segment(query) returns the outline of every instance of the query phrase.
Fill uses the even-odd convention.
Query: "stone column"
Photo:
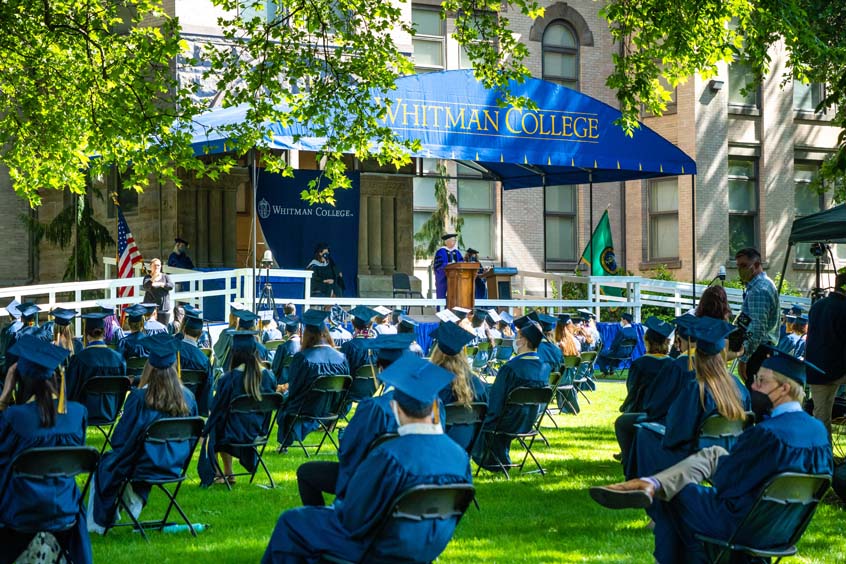
[[[358,239],[358,271],[359,275],[364,274],[369,274],[370,272],[368,261],[368,212],[367,197],[361,194],[360,199]]]
[[[222,231],[223,221],[223,194],[221,189],[213,187],[206,189],[209,202],[209,264],[213,267],[220,267],[224,265],[223,258],[223,235]]]
[[[368,222],[367,229],[369,255],[368,261],[369,269],[369,274],[380,274],[382,265],[382,248],[379,242],[382,237],[382,228],[381,218],[382,214],[381,205],[381,197],[367,197],[368,217]]]
[[[381,226],[382,233],[381,244],[382,265],[381,273],[391,275],[395,270],[396,265],[395,254],[395,221],[394,206],[395,198],[392,196],[381,196],[381,209],[382,207]]]
[[[223,265],[231,267],[236,265],[237,255],[236,198],[237,187],[227,187],[224,193],[224,209],[222,226],[223,240]]]

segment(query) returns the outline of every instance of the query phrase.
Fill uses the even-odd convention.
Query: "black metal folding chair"
[[[332,435],[334,429],[340,416],[341,409],[347,397],[352,378],[348,375],[327,375],[316,378],[305,393],[305,397],[297,413],[285,415],[285,420],[278,423],[286,428],[286,434],[281,444],[286,444],[293,431],[293,425],[299,420],[317,422],[323,433],[319,445],[306,445],[301,441],[297,441],[308,459],[310,456],[307,449],[316,447],[315,455],[317,457],[327,437],[337,450],[338,446]]]
[[[718,413],[712,414],[704,420],[699,430],[698,449],[703,449],[712,446],[720,446],[730,451],[738,437],[742,434],[745,429],[753,424],[755,416],[754,413],[749,412],[744,420],[731,420]]]
[[[602,358],[611,362],[612,369],[619,366],[621,362],[631,361],[632,355],[637,344],[637,340],[633,339],[623,339],[618,345],[616,350],[610,350],[606,353],[600,352],[597,358]],[[625,377],[627,374],[629,366],[626,366],[621,372],[621,377]]]
[[[368,455],[379,446],[383,444],[399,437],[399,433],[390,432],[379,435],[371,441],[367,448],[365,457]]]
[[[182,384],[193,393],[196,395],[197,388],[204,382],[207,376],[207,372],[203,370],[185,369],[181,369],[180,373]]]
[[[260,401],[248,395],[242,395],[234,398],[229,408],[230,416],[259,414],[264,418],[260,434],[251,440],[247,438],[246,442],[229,443],[230,447],[252,449],[257,456],[257,464],[253,471],[233,474],[233,476],[250,476],[249,483],[252,483],[259,466],[263,469],[269,481],[269,488],[275,488],[275,483],[263,458],[264,453],[277,413],[283,402],[283,394],[275,393],[263,393]],[[226,484],[228,489],[232,490],[231,485],[227,479]]]
[[[517,409],[534,409],[536,414],[531,424],[527,425],[527,431],[502,429],[503,416],[499,418],[494,429],[481,431],[486,436],[485,447],[481,460],[487,464],[489,455],[493,457],[496,466],[505,474],[506,478],[510,480],[508,468],[518,468],[521,473],[527,459],[531,457],[541,475],[545,475],[545,471],[531,451],[535,439],[539,434],[537,427],[553,394],[553,387],[532,388],[520,387],[512,390],[506,400],[504,413]],[[514,463],[506,464],[495,454],[491,446],[493,441],[497,437],[509,438],[512,442],[515,438],[525,451],[524,456],[520,464]],[[484,466],[480,465],[476,472],[476,476]]]
[[[176,499],[183,483],[204,426],[204,420],[200,417],[161,418],[148,426],[145,432],[143,441],[152,445],[170,443],[189,443],[188,453],[178,474],[165,475],[163,470],[160,478],[151,479],[147,476],[136,478],[137,465],[127,478],[118,494],[118,504],[129,516],[133,523],[115,524],[105,530],[104,535],[112,528],[123,526],[130,526],[139,531],[144,539],[149,541],[144,527],[162,530],[167,526],[176,524],[168,521],[171,511],[175,509],[179,514],[193,536],[197,537],[197,532]],[[150,484],[164,493],[169,500],[164,516],[159,520],[141,522],[131,511],[124,500],[124,493],[128,485],[134,481],[140,481]],[[177,484],[171,493],[165,486],[170,484]]]
[[[399,272],[392,273],[392,297],[404,297],[412,299],[415,298],[423,299],[423,295],[419,292],[413,290],[411,286],[410,276],[408,274]],[[423,306],[420,306],[421,316],[423,313]]]
[[[376,379],[376,375],[378,371],[375,365],[367,364],[358,368],[353,376],[347,395],[342,412],[344,414],[343,418],[348,421],[346,414],[348,411],[347,407],[364,399],[375,396],[378,386]]]
[[[327,554],[322,555],[322,561],[337,564],[353,564],[375,562],[409,562],[413,555],[407,554],[392,554],[376,553],[382,531],[392,530],[392,524],[397,521],[411,521],[429,529],[431,520],[444,520],[455,519],[457,525],[469,506],[475,495],[475,488],[469,484],[451,484],[449,485],[418,485],[400,493],[390,507],[390,511],[379,524],[368,549],[359,559],[353,561]],[[446,548],[448,541],[441,546],[426,547],[439,554]]]
[[[131,385],[131,380],[125,376],[97,376],[86,381],[82,390],[82,395],[86,404],[96,400],[102,405],[111,403],[108,398],[112,398],[114,409],[112,418],[105,413],[96,414],[88,417],[88,424],[94,427],[104,435],[104,442],[100,451],[100,455],[111,445],[110,440],[114,426],[119,416]]]
[[[593,377],[595,362],[597,355],[597,351],[585,351],[580,354],[580,362],[575,371],[575,376],[573,382],[577,390],[587,399],[588,399],[584,392],[587,391],[595,391],[596,387],[595,381]]]
[[[147,362],[147,357],[133,357],[126,360],[127,372],[127,376],[130,378],[133,385],[137,385],[138,381],[139,381]]]
[[[452,435],[458,427],[472,427],[472,438],[469,444],[464,447],[469,456],[477,439],[481,431],[485,416],[487,412],[487,404],[483,402],[473,402],[469,406],[459,403],[445,404],[446,435],[452,436]]]
[[[728,539],[717,539],[697,534],[696,538],[704,543],[709,561],[713,564],[729,564],[733,551],[760,558],[776,558],[776,564],[784,557],[796,554],[796,544],[808,526],[819,503],[829,488],[831,480],[830,475],[815,475],[795,473],[782,473],[771,478],[766,484],[749,512]]]

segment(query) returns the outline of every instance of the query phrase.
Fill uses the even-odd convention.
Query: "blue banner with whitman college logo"
[[[332,258],[343,275],[346,286],[345,296],[355,296],[357,279],[360,184],[358,173],[347,173],[351,180],[351,189],[335,191],[336,205],[320,204],[310,205],[301,199],[301,193],[311,180],[321,176],[321,171],[305,170],[295,170],[292,178],[262,171],[259,174],[256,202],[257,212],[265,238],[280,268],[304,269],[313,258],[316,244],[327,243]]]

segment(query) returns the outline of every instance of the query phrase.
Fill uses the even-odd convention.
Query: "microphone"
[[[718,274],[718,278],[722,281],[720,282],[724,282],[726,278],[726,268],[723,264],[719,267]]]

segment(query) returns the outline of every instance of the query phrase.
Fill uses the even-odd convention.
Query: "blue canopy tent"
[[[383,123],[394,130],[399,140],[420,140],[421,148],[413,157],[457,160],[475,168],[491,179],[499,181],[503,190],[566,184],[591,184],[590,223],[593,231],[592,187],[594,183],[613,182],[692,174],[695,188],[696,163],[676,146],[642,124],[630,138],[614,123],[621,115],[618,110],[594,98],[553,83],[531,78],[522,83],[512,81],[508,88],[512,95],[533,100],[536,110],[498,104],[499,93],[482,85],[469,69],[407,76],[397,79],[395,89],[378,97],[389,101]],[[199,117],[191,128],[197,155],[225,152],[227,148],[226,126],[243,121],[247,108],[241,106],[211,111]],[[307,124],[268,123],[264,141],[272,149],[320,151],[324,140],[312,135]],[[691,198],[693,240],[693,281],[696,281],[695,202]]]

